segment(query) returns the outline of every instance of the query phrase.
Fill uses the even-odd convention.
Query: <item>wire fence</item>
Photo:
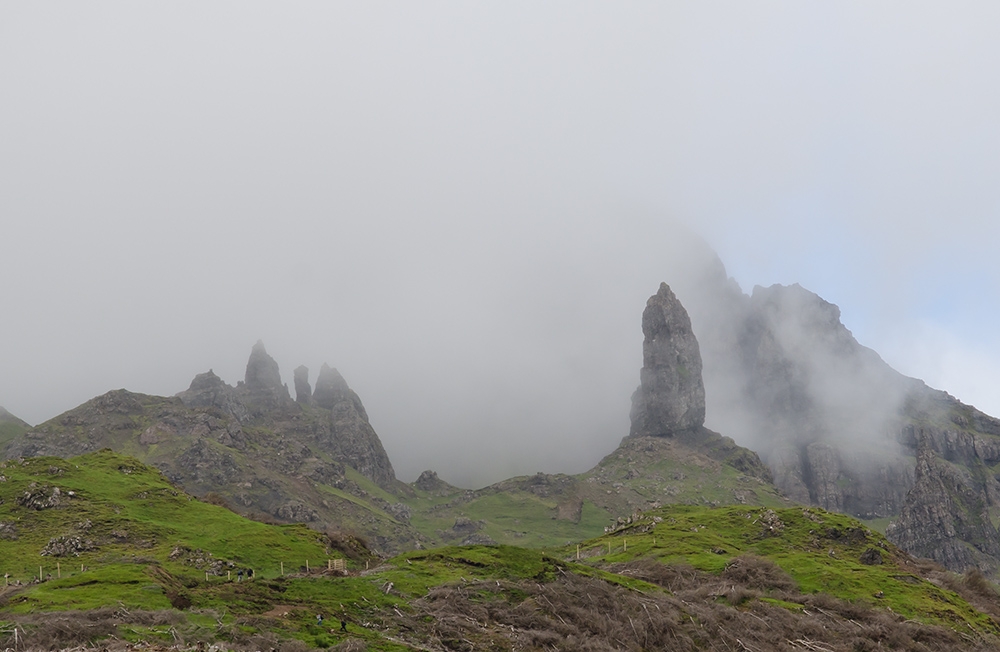
[[[197,570],[204,573],[205,581],[243,581],[257,578],[272,579],[284,576],[347,574],[348,570],[346,560],[342,558],[329,558],[317,564],[306,560],[302,562],[288,561],[273,562],[261,568],[227,562],[224,566]],[[2,587],[21,586],[82,575],[114,565],[123,564],[159,564],[158,560],[131,559],[118,562],[96,564],[52,562],[37,565],[0,563],[0,572],[2,572]]]

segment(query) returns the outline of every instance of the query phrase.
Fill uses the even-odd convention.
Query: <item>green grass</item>
[[[721,573],[732,558],[749,553],[771,559],[796,582],[803,593],[826,593],[844,600],[887,607],[901,615],[943,625],[965,627],[996,633],[996,625],[956,595],[918,577],[899,563],[906,557],[878,532],[850,517],[816,508],[787,508],[775,510],[756,507],[706,507],[675,505],[648,512],[630,526],[582,544],[581,548],[589,563],[624,562],[648,556],[668,564],[684,563],[711,573]],[[868,548],[877,548],[884,558],[884,564],[867,566],[859,562],[860,555]],[[567,557],[575,556],[575,547],[561,549]]]
[[[543,547],[505,545],[444,547],[403,553],[366,572],[344,577],[303,572],[307,563],[315,571],[330,556],[324,536],[301,525],[275,526],[248,520],[220,507],[199,501],[174,488],[157,470],[107,450],[71,459],[41,458],[0,463],[0,521],[16,526],[18,538],[0,540],[0,572],[26,583],[39,571],[53,578],[6,593],[0,601],[0,621],[36,613],[124,607],[131,610],[167,610],[181,597],[190,605],[179,628],[193,635],[228,641],[239,635],[275,632],[315,647],[329,647],[345,640],[338,627],[341,615],[349,622],[349,636],[362,639],[370,650],[407,650],[397,639],[405,634],[407,620],[433,618],[421,611],[424,599],[442,587],[473,587],[473,600],[523,600],[525,586],[543,585],[574,573],[648,596],[664,596],[666,590],[625,573],[614,573],[612,564],[650,558],[664,564],[685,564],[712,575],[722,573],[732,558],[749,553],[771,560],[793,579],[802,594],[825,593],[856,604],[891,610],[900,616],[969,632],[997,634],[997,624],[953,593],[921,579],[879,531],[849,517],[814,508],[676,505],[650,510],[616,531],[567,546],[577,528],[603,528],[607,513],[585,502],[580,525],[552,519],[557,502],[526,492],[488,493],[450,508],[475,521],[489,518],[482,532],[497,539],[512,531],[530,533],[520,538],[552,542]],[[51,538],[70,536],[90,537],[98,547],[59,559],[39,555]],[[61,504],[36,511],[17,502],[26,492],[60,487]],[[128,640],[168,640],[169,627],[123,624],[117,634]],[[789,594],[764,595],[759,599],[781,608],[801,611],[806,607]],[[870,567],[860,563],[861,554],[871,547],[881,551],[884,563]],[[227,572],[249,566],[257,571],[254,581],[236,582]],[[449,528],[455,517],[449,512],[439,520]],[[317,627],[316,614],[325,614],[327,626]],[[495,584],[498,589],[489,595],[475,593]],[[432,502],[438,498],[418,495],[414,500]]]
[[[0,522],[12,523],[16,529],[17,539],[0,541],[0,573],[9,574],[9,581],[29,582],[40,572],[58,579],[41,584],[37,591],[28,592],[35,606],[81,608],[100,606],[94,602],[116,603],[118,590],[80,600],[82,586],[156,584],[143,570],[150,565],[163,568],[165,575],[186,582],[214,580],[240,568],[253,568],[258,576],[266,578],[297,570],[309,564],[313,568],[325,566],[329,555],[323,535],[302,525],[275,526],[248,520],[222,507],[199,501],[173,487],[159,472],[134,460],[106,450],[67,460],[44,458],[0,463],[0,472],[7,480],[0,484]],[[59,558],[41,555],[51,538],[76,537],[93,542],[94,549]],[[41,488],[50,493],[55,486],[60,489],[61,505],[34,511],[18,504],[18,497]],[[163,604],[162,592],[127,592],[140,604]],[[201,556],[205,564],[187,563],[187,559]],[[81,564],[91,570],[80,571]]]

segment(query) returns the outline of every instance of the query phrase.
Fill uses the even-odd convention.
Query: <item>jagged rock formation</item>
[[[240,423],[245,423],[249,421],[250,415],[246,406],[239,397],[234,389],[228,385],[210,369],[209,371],[195,376],[187,390],[177,395],[186,406],[194,408],[216,407],[234,418]]]
[[[665,436],[680,431],[701,428],[705,419],[705,391],[702,376],[702,364],[698,342],[694,335],[687,312],[666,283],[661,283],[658,292],[649,299],[642,316],[643,344],[643,366],[640,373],[641,385],[632,396],[631,425],[630,434],[634,436]]]
[[[303,365],[301,365],[294,370],[294,385],[296,393],[296,402],[301,403],[307,403],[311,402],[312,392],[308,379],[308,368]]]
[[[253,347],[246,367],[245,378],[245,386],[251,391],[266,391],[277,390],[283,386],[281,382],[279,367],[277,363],[267,352],[262,341],[258,340]]]
[[[933,559],[949,568],[957,569],[973,567],[994,568],[1000,555],[1000,535],[989,517],[1000,507],[1000,485],[975,449],[966,449],[961,464],[945,461],[934,448],[934,438],[920,432],[914,434],[917,438],[917,459],[914,482],[899,516],[887,531],[887,536],[904,549],[919,551],[920,555]],[[963,443],[975,445],[970,435]]]
[[[395,473],[380,440],[369,422],[368,416],[358,395],[351,389],[338,371],[324,363],[317,379],[313,400],[318,407],[330,410],[330,428],[327,442],[337,455],[363,474],[382,486],[390,486],[395,480]]]
[[[321,407],[331,409],[339,402],[347,397],[350,391],[346,382],[338,371],[324,363],[320,371],[313,396],[314,402]]]
[[[293,401],[281,381],[278,365],[258,341],[251,352],[244,381],[232,388],[212,371],[196,375],[188,389],[169,399],[115,389],[12,439],[3,450],[4,458],[46,455],[69,457],[104,448],[123,449],[162,470],[171,480],[195,495],[218,494],[233,508],[249,515],[262,514],[281,520],[302,520],[320,529],[349,527],[365,534],[377,549],[396,550],[419,537],[406,523],[409,516],[405,509],[373,496],[348,476],[348,466],[390,493],[408,489],[396,480],[393,469],[358,397],[339,374],[325,365],[318,388],[326,408],[309,401]],[[320,484],[355,495],[355,501],[335,497]]]
[[[244,382],[238,385],[243,402],[248,407],[252,417],[259,417],[270,411],[282,408],[287,408],[290,401],[290,395],[287,385],[282,384],[278,363],[267,353],[262,341],[258,340],[252,349],[246,368]]]
[[[1000,439],[1000,423],[943,393],[896,372],[873,351],[860,344],[841,322],[839,308],[797,285],[754,288],[750,296],[744,295],[712,253],[697,274],[689,275],[677,289],[688,310],[704,361],[707,423],[760,453],[782,491],[793,499],[867,519],[895,519],[892,537],[912,554],[935,558],[960,571],[973,561],[985,571],[996,567],[995,553],[1000,537],[990,528],[967,525],[1000,516],[991,486],[996,480],[989,470],[1000,460],[992,455]],[[939,488],[960,485],[980,499],[945,498]],[[928,450],[922,466],[916,465],[918,436],[925,438]]]

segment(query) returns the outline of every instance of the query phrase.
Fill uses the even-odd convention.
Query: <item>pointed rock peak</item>
[[[336,403],[349,395],[350,390],[345,380],[337,370],[324,363],[317,378],[315,390],[313,394],[314,401],[320,406],[328,409],[333,407]]]
[[[632,397],[631,436],[664,436],[680,431],[702,428],[705,418],[705,391],[702,376],[702,363],[699,346],[692,329],[688,313],[666,283],[661,283],[658,292],[649,299],[642,316],[643,344],[643,367],[640,372],[641,384]]]
[[[267,353],[262,341],[258,340],[253,347],[246,367],[245,382],[246,387],[251,390],[261,390],[278,389],[282,387],[278,363]]]
[[[296,401],[303,404],[310,403],[312,399],[312,391],[308,380],[309,370],[303,365],[300,366],[294,370],[294,384],[296,395]]]
[[[225,386],[225,382],[210,369],[208,372],[197,374],[192,381],[187,391],[195,392],[218,389]]]

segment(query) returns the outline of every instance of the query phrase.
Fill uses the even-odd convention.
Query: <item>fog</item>
[[[336,366],[362,399],[401,479],[411,480],[428,467],[452,483],[473,487],[519,473],[585,471],[628,432],[629,397],[639,381],[642,306],[663,280],[674,286],[705,255],[684,236],[685,228],[714,248],[741,289],[796,282],[839,306],[847,328],[894,367],[994,414],[1000,414],[997,388],[1000,206],[999,7],[991,3],[589,3],[169,3],[5,3],[0,8],[0,405],[35,425],[112,388],[172,396],[209,367],[232,385],[241,378],[252,344],[262,338],[290,386],[295,366]]]

